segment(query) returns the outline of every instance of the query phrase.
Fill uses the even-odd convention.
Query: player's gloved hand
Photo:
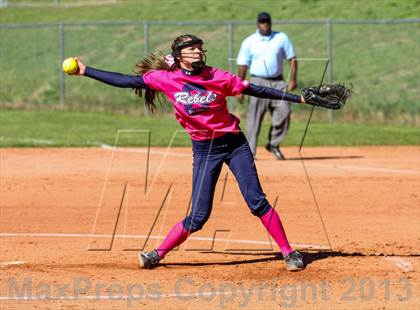
[[[347,88],[344,84],[337,83],[335,84],[328,84],[322,85],[318,87],[313,87],[303,88],[301,92],[303,98],[305,103],[312,105],[319,106],[324,108],[337,110],[342,108],[347,100],[351,94],[351,88]]]

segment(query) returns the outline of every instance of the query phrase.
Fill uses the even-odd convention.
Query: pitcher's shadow
[[[357,159],[364,158],[364,156],[354,155],[351,155],[347,156],[317,156],[297,157],[287,157],[283,160],[285,161],[289,161],[308,160],[326,160],[345,159]],[[262,159],[257,157],[256,160],[259,161],[275,161],[275,159],[273,158],[264,158]]]
[[[350,156],[317,156],[299,157],[294,157],[286,158],[286,160],[291,160],[289,161],[298,160],[324,160],[343,159],[357,159],[364,158],[364,156],[348,155]]]
[[[209,255],[214,254],[249,256],[265,256],[261,258],[247,259],[240,259],[228,261],[220,262],[196,262],[174,263],[161,263],[160,265],[165,267],[178,266],[218,266],[241,265],[257,263],[264,262],[268,262],[276,260],[284,260],[281,253],[266,252],[268,253],[231,252],[207,251],[201,253]],[[304,262],[308,267],[312,262],[333,257],[359,257],[370,256],[365,254],[357,253],[346,253],[339,251],[332,251],[310,252],[300,251],[304,258]]]

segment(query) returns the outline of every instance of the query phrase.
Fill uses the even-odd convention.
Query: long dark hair
[[[172,55],[173,59],[173,63],[170,63],[167,58],[162,52],[152,53],[147,57],[139,61],[136,65],[135,72],[140,75],[142,75],[149,71],[158,70],[167,70],[172,71],[180,68],[179,55],[179,50],[177,47],[178,44],[192,39],[197,37],[188,34],[186,35],[181,35],[176,38],[171,45]],[[151,89],[145,89],[145,103],[149,111],[153,113],[156,109],[155,100],[157,96],[160,103],[161,99],[159,96],[161,93]],[[142,96],[142,89],[136,88],[134,93],[140,97]]]

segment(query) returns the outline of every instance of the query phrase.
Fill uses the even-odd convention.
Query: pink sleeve
[[[143,75],[143,79],[149,88],[154,89],[152,90],[162,91],[161,86],[160,79],[161,81],[161,71],[157,70],[152,71],[147,72]]]
[[[227,84],[226,95],[229,96],[236,96],[240,95],[243,91],[244,90],[249,87],[249,82],[245,80],[241,80],[238,76],[228,73],[227,74]]]

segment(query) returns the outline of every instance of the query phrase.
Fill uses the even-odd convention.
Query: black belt
[[[283,76],[281,75],[280,75],[276,77],[262,77],[254,75],[251,75],[251,77],[255,77],[264,79],[269,80],[278,81],[283,80]]]

